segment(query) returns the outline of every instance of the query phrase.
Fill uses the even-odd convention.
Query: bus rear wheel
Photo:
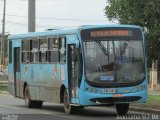
[[[25,99],[25,103],[26,107],[31,108],[41,108],[43,103],[42,101],[35,101],[31,100],[30,95],[29,88],[28,84],[25,88],[24,99]]]
[[[128,111],[129,107],[129,104],[127,103],[123,103],[125,104],[116,104],[116,108],[118,116],[119,115],[126,115]]]
[[[70,114],[71,114],[75,113],[76,109],[76,107],[71,105],[69,100],[69,96],[66,90],[64,92],[63,101],[64,105],[64,109],[65,113]]]

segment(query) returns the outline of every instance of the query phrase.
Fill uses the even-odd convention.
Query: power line
[[[67,26],[66,25],[60,26],[46,25],[44,25],[36,24],[36,27],[39,28],[50,28],[48,27],[55,28],[64,28],[73,27],[77,27],[79,25],[75,25]],[[27,27],[28,24],[26,23],[22,23],[10,21],[5,21],[9,24],[13,24]]]
[[[5,21],[8,23],[19,25],[23,26],[27,26],[29,24],[25,23],[22,23],[10,21]],[[45,27],[43,28],[48,27],[53,27],[50,25],[35,25],[38,27],[43,27],[41,28]]]
[[[10,23],[20,25],[27,26],[28,24],[16,22],[11,21],[7,21],[5,22]]]
[[[77,19],[65,18],[67,19],[58,18],[44,17],[35,17],[38,19],[46,19],[50,20],[48,19],[53,20],[60,20],[65,21],[63,20],[67,21],[65,20],[70,21],[89,21],[102,22],[107,22],[104,20],[91,20],[81,19]],[[6,16],[20,17],[23,18],[28,18],[28,16],[16,15],[10,14],[6,14]],[[0,15],[2,15],[1,13]]]
[[[55,27],[58,28],[58,27],[62,28],[67,27],[74,27],[72,26],[59,26],[47,25],[43,25],[37,24],[36,27],[40,28],[44,28],[53,27],[51,28]],[[22,23],[10,21],[5,21],[9,24],[13,24],[27,27],[28,24],[26,23]],[[75,25],[75,27],[76,27],[76,26]]]

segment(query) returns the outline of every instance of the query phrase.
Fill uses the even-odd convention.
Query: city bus
[[[146,67],[146,61],[144,39],[144,35],[141,27],[134,25],[84,25],[72,28],[66,28],[41,32],[33,32],[25,34],[15,35],[11,36],[8,41],[8,53],[9,57],[8,61],[9,81],[9,90],[10,94],[18,98],[24,99],[26,107],[30,108],[32,107],[41,108],[43,103],[44,102],[48,102],[62,104],[64,105],[64,111],[69,114],[73,113],[79,109],[89,106],[115,106],[118,115],[125,115],[128,111],[130,103],[141,103],[146,102],[148,94],[148,84]]]

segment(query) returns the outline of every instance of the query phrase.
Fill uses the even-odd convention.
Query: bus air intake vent
[[[123,102],[131,102],[136,101],[142,98],[139,96],[133,96],[127,97],[129,96],[125,97],[119,97],[115,98],[113,97],[101,98],[97,98],[89,99],[93,102],[106,103],[110,103]]]

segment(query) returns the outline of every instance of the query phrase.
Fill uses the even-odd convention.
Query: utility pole
[[[35,32],[35,9],[36,11],[35,6],[35,0],[28,0],[28,32]]]
[[[5,53],[4,48],[5,32],[5,19],[6,5],[6,0],[4,0],[4,7],[3,14],[2,27],[1,41],[1,65],[5,65],[5,56],[4,51]]]

